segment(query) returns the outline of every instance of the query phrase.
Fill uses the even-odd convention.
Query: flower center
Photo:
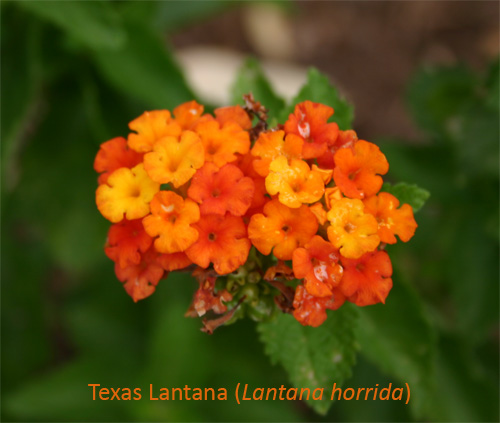
[[[138,186],[134,186],[136,187],[133,187],[130,193],[130,196],[136,198],[140,197],[141,192],[139,187]]]
[[[216,234],[212,233],[210,233],[209,232],[208,239],[210,242],[214,242],[216,239]]]
[[[359,168],[358,170],[351,172],[350,172],[348,176],[349,180],[353,181],[357,176],[360,170]]]
[[[218,149],[217,146],[212,143],[210,143],[206,148],[206,153],[210,155],[212,155],[216,154]]]
[[[355,230],[355,226],[353,224],[349,223],[348,223],[344,226],[344,230],[348,233],[350,234],[351,233]]]

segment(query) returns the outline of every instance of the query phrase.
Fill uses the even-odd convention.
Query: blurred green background
[[[498,2],[385,2],[375,3],[313,2],[253,4],[230,2],[42,2],[1,2],[2,273],[2,421],[498,421],[499,335],[499,230],[499,152]],[[312,64],[329,75],[355,106],[354,128],[360,136],[379,143],[390,164],[389,180],[415,183],[431,192],[431,198],[416,216],[419,227],[412,242],[390,248],[395,270],[393,290],[386,305],[361,310],[357,330],[360,349],[348,388],[407,383],[414,389],[410,407],[395,401],[336,402],[326,416],[318,416],[302,402],[274,401],[236,403],[232,397],[237,382],[256,387],[290,386],[284,369],[269,363],[252,321],[240,321],[209,336],[199,331],[200,321],[183,317],[196,286],[190,279],[173,275],[160,283],[153,297],[134,305],[114,276],[113,265],[104,255],[103,246],[108,226],[95,207],[96,176],[91,165],[101,142],[128,132],[127,123],[145,110],[171,107],[197,97],[173,55],[192,46],[211,45],[304,69]],[[160,387],[208,387],[228,389],[228,401],[92,401],[90,382],[107,387],[140,387],[145,394],[150,383]],[[291,45],[270,35],[263,43],[258,37],[277,28],[294,39]],[[201,98],[215,107],[218,99]]]

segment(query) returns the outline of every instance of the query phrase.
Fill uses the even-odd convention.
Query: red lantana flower
[[[101,145],[94,162],[94,168],[96,172],[101,173],[98,179],[98,183],[102,184],[106,183],[109,176],[116,170],[122,167],[125,167],[130,169],[142,162],[144,155],[128,148],[126,139],[122,137],[117,137],[105,142]]]
[[[158,257],[157,261],[165,270],[169,272],[186,268],[192,264],[191,260],[187,256],[184,252],[177,252],[179,253],[162,254]]]
[[[158,261],[160,254],[152,247],[141,255],[141,259],[139,264],[133,264],[122,268],[117,262],[115,265],[115,272],[118,279],[124,283],[124,287],[127,292],[135,302],[143,299],[153,294],[159,281],[165,276],[165,270]]]
[[[294,308],[293,315],[297,321],[306,326],[318,327],[327,319],[326,309],[334,310],[338,309],[345,302],[345,298],[341,291],[337,289],[334,290],[333,295],[326,297],[316,297],[308,293],[305,287],[301,285],[299,285],[296,290],[293,305]]]
[[[339,131],[337,139],[333,143],[329,143],[327,149],[324,154],[317,158],[318,165],[322,168],[327,169],[333,169],[335,166],[334,156],[337,151],[342,148],[353,148],[358,139],[356,132],[352,130],[348,130],[344,131]]]
[[[332,107],[309,101],[305,101],[296,105],[294,113],[290,115],[284,127],[286,133],[298,135],[304,139],[302,154],[303,159],[317,158],[326,152],[328,144],[334,144],[338,135],[338,125],[335,123],[328,123],[328,119],[333,115],[334,111]]]
[[[349,300],[359,306],[373,305],[380,302],[384,303],[387,296],[392,287],[392,265],[388,254],[384,251],[378,251],[364,254],[360,259],[348,259],[341,256],[341,262],[344,268],[344,275],[340,287],[342,291]]]
[[[119,264],[121,268],[133,265],[138,265],[141,260],[141,253],[145,253],[151,245],[154,240],[144,230],[141,219],[131,221],[124,219],[122,222],[112,225],[108,233],[108,237],[105,249],[106,255],[112,260]]]
[[[297,248],[293,254],[293,270],[296,278],[300,279],[304,278],[304,285],[308,293],[316,297],[325,297],[333,295],[332,288],[339,284],[342,277],[343,269],[338,263],[340,255],[337,249],[331,244],[319,236],[315,236],[302,248]]]
[[[200,210],[202,214],[218,214],[223,215],[228,212],[235,216],[241,216],[246,213],[252,202],[254,191],[254,183],[252,179],[244,176],[243,172],[236,166],[231,164],[226,164],[220,169],[212,163],[206,163],[201,169],[197,171],[188,190],[188,196],[200,205]]]

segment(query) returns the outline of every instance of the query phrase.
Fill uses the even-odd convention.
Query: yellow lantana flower
[[[109,176],[106,183],[99,186],[96,192],[96,203],[99,210],[104,217],[114,223],[120,222],[125,217],[129,220],[141,218],[147,215],[150,210],[149,203],[160,188],[160,184],[150,179],[142,163],[131,169],[123,167],[116,170]]]
[[[154,144],[153,151],[146,154],[144,158],[144,166],[151,179],[162,184],[171,183],[177,188],[190,180],[195,173],[197,169],[201,168],[204,162],[204,148],[199,136],[195,133],[191,131],[184,131],[180,139],[173,137],[164,137]]]
[[[154,111],[146,111],[140,116],[129,123],[129,128],[138,133],[130,133],[128,137],[128,144],[130,148],[138,152],[144,153],[152,150],[156,141],[165,136],[172,136],[177,137],[181,134],[182,128],[177,122],[172,119],[171,114],[168,110],[156,110]]]
[[[291,208],[297,208],[305,203],[310,204],[320,200],[324,192],[324,184],[322,176],[319,172],[310,169],[307,163],[302,160],[292,160],[288,161],[286,157],[280,156],[271,163],[269,167],[270,171],[265,181],[267,192],[272,195],[279,194],[279,201],[283,204]]]
[[[370,252],[376,249],[380,242],[380,238],[377,234],[378,230],[378,223],[374,216],[364,212],[364,205],[362,201],[358,199],[353,199],[343,198],[334,202],[331,209],[326,215],[331,225],[327,230],[328,238],[333,245],[340,250],[341,255],[347,258],[356,259],[360,257],[366,252]]]

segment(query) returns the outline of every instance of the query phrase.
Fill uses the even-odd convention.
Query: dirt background
[[[499,1],[485,1],[302,1],[275,5],[249,4],[243,7],[234,7],[210,18],[179,30],[171,40],[176,49],[198,45],[220,46],[266,59],[277,59],[287,63],[316,67],[327,74],[355,106],[355,128],[362,137],[373,139],[382,136],[418,139],[418,134],[405,105],[405,90],[409,81],[420,66],[464,64],[476,70],[485,70],[489,62],[499,55]]]

